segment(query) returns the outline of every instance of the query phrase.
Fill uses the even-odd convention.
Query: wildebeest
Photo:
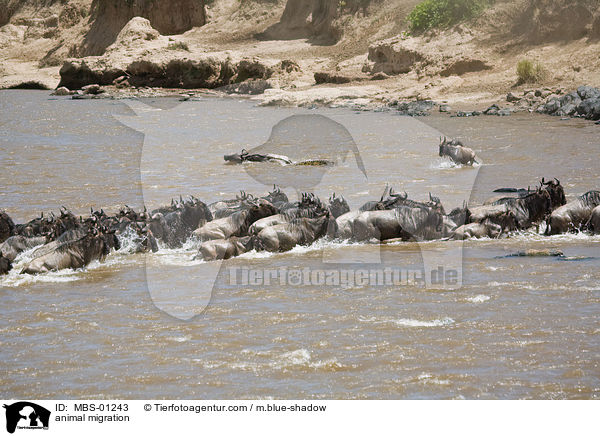
[[[523,197],[515,198],[510,197],[501,199],[493,203],[492,206],[505,206],[507,212],[512,212],[517,220],[518,225],[520,229],[526,229],[543,221],[552,211],[552,203],[550,194],[548,190],[541,188]]]
[[[12,264],[10,260],[6,258],[0,253],[0,275],[3,275],[8,273],[12,268]]]
[[[454,163],[462,165],[472,165],[477,162],[475,152],[471,149],[464,146],[459,140],[453,139],[449,141],[446,137],[440,138],[439,155],[441,157],[448,156]]]
[[[150,251],[157,252],[159,248],[157,241],[152,232],[147,226],[143,227],[137,222],[131,222],[124,231],[119,231],[118,234],[122,251],[132,253],[145,253]]]
[[[189,200],[184,202],[182,198],[179,202],[173,202],[171,207],[158,209],[152,212],[152,217],[147,224],[147,228],[155,238],[163,242],[170,248],[176,248],[181,247],[190,236],[194,230],[212,220],[212,215],[207,206],[201,201],[193,197]]]
[[[594,234],[600,234],[600,206],[596,206],[598,207],[594,208],[588,221],[585,226],[587,230]]]
[[[371,201],[364,204],[359,210],[351,211],[338,217],[330,226],[328,233],[328,237],[334,239],[346,240],[355,238],[355,232],[354,225],[357,219],[365,212],[390,211],[403,207],[418,209],[430,209],[443,216],[445,212],[440,200],[430,194],[428,202],[420,202],[409,199],[407,193],[400,194],[394,193],[392,188],[387,185],[379,201]],[[386,220],[393,216],[389,214],[382,214]],[[374,236],[375,240],[378,237]]]
[[[218,239],[227,239],[233,236],[243,237],[247,235],[250,226],[259,219],[276,214],[278,212],[273,205],[265,200],[260,200],[248,209],[237,212],[227,217],[214,220],[205,224],[193,232],[193,235],[203,241]]]
[[[336,197],[336,193],[332,193],[334,194],[329,198],[329,203],[328,208],[333,218],[336,218],[350,211],[349,205],[343,196]]]
[[[554,210],[561,206],[566,204],[566,198],[563,187],[558,179],[556,179],[546,182],[544,178],[542,178],[541,185],[542,189],[546,190],[549,194],[551,199],[552,206],[552,210]]]
[[[227,239],[210,240],[202,243],[194,260],[203,260],[208,261],[229,259],[240,255],[252,250],[254,246],[255,237],[247,236],[242,238],[234,237]]]
[[[448,238],[453,234],[455,230],[469,222],[470,216],[470,211],[465,202],[462,207],[455,208],[447,215],[443,215],[443,223],[442,238]]]
[[[81,224],[75,215],[63,207],[60,216],[56,216],[52,213],[48,216],[44,217],[43,212],[40,217],[32,220],[24,224],[16,224],[14,234],[28,237],[32,237],[46,235],[50,235],[53,239],[59,236],[64,232],[78,228]]]
[[[52,241],[48,236],[28,237],[18,235],[16,236],[12,236],[5,241],[0,246],[0,255],[8,259],[12,262],[21,253],[37,246],[45,244]]]
[[[570,231],[579,231],[590,219],[593,210],[600,205],[600,191],[589,191],[576,199],[560,207],[553,211],[546,221],[547,224],[546,235],[553,235],[563,233]]]
[[[323,205],[319,198],[312,194],[304,193],[300,202],[290,203],[282,206],[279,214],[263,218],[257,221],[249,228],[249,235],[257,235],[265,228],[271,226],[290,222],[298,218],[315,218],[321,216],[328,210],[332,217],[336,218],[350,211],[350,209],[346,201],[343,196],[337,197],[335,193],[329,198],[329,203],[327,207]]]
[[[548,192],[550,196],[552,207],[553,210],[567,203],[563,187],[558,179],[556,179],[546,182],[544,177],[540,183],[540,188]],[[519,188],[500,188],[492,191],[496,193],[507,193],[514,194],[515,197],[523,198],[535,192],[529,186],[527,189]],[[483,205],[490,205],[504,198],[508,198],[505,196],[500,196],[487,200]]]
[[[14,235],[15,230],[15,226],[13,221],[8,214],[4,211],[0,209],[0,243],[4,242],[5,240]]]
[[[518,226],[517,221],[513,213],[509,211],[500,215],[494,220],[486,219],[481,222],[474,222],[460,226],[451,234],[451,239],[455,239],[460,240],[472,238],[482,238],[487,237],[495,239],[506,233],[517,230]]]
[[[309,245],[322,237],[326,234],[330,218],[329,212],[326,213],[320,217],[314,218],[299,218],[290,222],[267,227],[260,232],[256,238],[255,248],[258,250],[265,250],[271,252],[283,252],[288,251],[298,245]]]
[[[250,208],[257,201],[263,199],[274,205],[276,208],[280,208],[284,204],[288,203],[288,196],[275,185],[274,189],[265,196],[257,198],[251,194],[241,191],[239,196],[238,194],[235,199],[222,200],[209,204],[208,207],[211,212],[214,220],[215,219],[223,218],[231,215],[236,212]]]
[[[90,227],[67,231],[56,240],[39,248],[32,253],[33,260],[23,267],[20,274],[38,274],[70,268],[75,269],[84,267],[94,260],[98,260],[103,258],[109,253],[111,245],[115,242],[110,242],[109,238],[114,238],[114,235],[104,234],[97,227]]]
[[[400,238],[404,240],[429,240],[441,238],[443,229],[443,216],[436,210],[432,208],[424,206],[416,207],[404,206],[400,206],[391,210],[379,211],[371,211],[363,212],[354,219],[352,225],[352,239],[358,241],[364,241],[374,239],[382,241],[390,239]]]
[[[226,155],[224,156],[224,160],[229,163],[238,164],[245,162],[274,162],[282,164],[293,164],[292,160],[286,156],[276,154],[268,153],[264,154],[256,153],[250,153],[244,149],[239,154],[235,153],[236,154]]]
[[[209,204],[208,208],[212,215],[213,219],[223,218],[231,215],[236,212],[249,208],[254,197],[251,194],[241,191],[240,195],[236,195],[235,199],[222,200]]]

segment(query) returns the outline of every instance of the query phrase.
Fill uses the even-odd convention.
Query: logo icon
[[[2,406],[6,409],[6,428],[9,433],[14,433],[16,429],[48,429],[51,412],[45,408],[34,403],[28,402],[18,402],[11,405],[6,405]]]

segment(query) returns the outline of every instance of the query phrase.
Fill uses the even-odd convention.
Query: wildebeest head
[[[546,182],[544,177],[541,182],[541,186],[550,194],[552,205],[552,209],[555,209],[567,203],[563,187],[562,186],[557,178],[553,180]]]
[[[234,153],[235,154],[225,155],[224,154],[224,159],[225,161],[230,163],[239,164],[243,162],[242,154]]]
[[[426,203],[427,205],[428,206],[440,213],[440,214],[445,215],[445,211],[440,199],[440,198],[432,196],[431,192],[430,194],[429,192],[429,202]]]
[[[343,196],[337,198],[335,193],[329,198],[329,210],[332,216],[336,218],[350,211],[349,205]]]
[[[206,223],[207,222],[212,220],[212,215],[206,204],[199,200],[193,197],[191,197],[190,201],[185,202],[181,213],[182,213],[181,217],[183,221],[188,228],[193,230]]]
[[[269,202],[263,199],[261,199],[253,205],[248,211],[247,219],[251,223],[253,223],[259,219],[260,219],[277,214],[277,209]]]
[[[470,216],[471,214],[465,201],[462,207],[455,208],[448,215],[451,220],[459,227],[469,222]]]
[[[440,137],[439,152],[439,156],[442,157],[444,156],[444,152],[447,145],[447,138],[445,137]]]
[[[273,190],[264,197],[261,197],[264,199],[270,202],[271,204],[284,203],[288,202],[289,200],[287,196],[280,188],[275,185],[274,184]]]
[[[456,139],[454,139],[448,140],[447,137],[440,137],[439,152],[439,156],[442,157],[447,153],[449,147],[452,146],[452,147],[463,146],[463,144],[460,140]]]

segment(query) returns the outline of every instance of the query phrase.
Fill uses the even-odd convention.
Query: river
[[[216,285],[193,279],[193,247],[135,256],[121,250],[83,270],[58,272],[35,277],[18,275],[18,267],[0,280],[0,396],[4,398],[291,399],[575,399],[600,398],[600,237],[578,234],[547,237],[531,232],[496,240],[485,239],[465,242],[395,243],[375,250],[386,263],[420,270],[429,253],[445,254],[450,247],[460,250],[460,286],[442,289],[406,284],[281,285],[278,281],[257,286],[231,282],[231,269],[314,269],[336,267],[357,270],[374,249],[371,245],[320,242],[282,254],[251,253],[223,263]],[[241,189],[261,196],[271,189],[252,170],[286,181],[288,167],[253,164],[250,169],[224,164],[222,155],[263,145],[279,122],[293,115],[305,115],[311,124],[297,126],[281,149],[293,154],[299,136],[305,144],[299,154],[322,157],[332,123],[342,125],[359,148],[367,175],[360,171],[352,152],[316,184],[307,178],[306,185],[325,200],[332,192],[345,197],[353,209],[367,200],[379,198],[386,183],[423,201],[430,193],[439,196],[448,210],[463,203],[482,204],[496,187],[532,187],[543,177],[560,179],[569,200],[589,190],[600,189],[599,129],[590,122],[526,114],[501,117],[452,118],[439,113],[419,120],[389,113],[359,112],[348,109],[294,109],[258,107],[248,100],[206,98],[181,103],[171,97],[140,102],[54,98],[40,91],[0,91],[0,204],[18,223],[66,206],[79,215],[93,207],[115,212],[122,204],[137,208],[168,204],[174,196],[193,194],[207,203],[235,196]],[[437,156],[438,136],[459,137],[479,155],[481,163],[474,168],[457,168]],[[201,314],[186,321],[177,315],[194,297],[194,289],[211,290],[210,303]],[[561,249],[566,257],[502,257],[529,248]],[[161,285],[172,285],[154,295],[148,284],[149,271],[159,271]],[[284,188],[292,199],[297,194],[293,184]]]

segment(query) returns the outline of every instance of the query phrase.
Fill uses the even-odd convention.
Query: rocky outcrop
[[[575,2],[568,0],[531,0],[521,16],[516,22],[512,30],[514,34],[521,34],[530,42],[536,44],[548,42],[573,40],[588,36],[595,14],[599,11],[600,7],[599,3],[593,0],[582,0]]]
[[[420,100],[422,101],[399,102],[397,104],[397,108],[400,115],[411,116],[425,116],[429,115],[431,111],[435,104],[435,102],[428,100]]]
[[[408,42],[398,38],[392,38],[392,39],[381,41],[374,44],[369,47],[368,56],[368,60],[373,63],[367,71],[374,73],[382,72],[390,75],[407,73],[413,69],[417,63],[427,63],[426,55]]]
[[[80,89],[88,84],[110,85],[125,75],[130,86],[143,87],[186,88],[184,89],[205,88],[212,89],[253,79],[268,79],[272,74],[272,69],[257,59],[244,59],[236,61],[209,56],[192,59],[184,59],[178,58],[174,56],[160,59],[147,58],[135,60],[124,65],[110,65],[101,57],[89,57],[81,60],[73,59],[67,61],[60,70],[61,80],[58,86],[70,89]]]
[[[153,27],[162,34],[167,35],[182,33],[194,27],[203,26],[206,22],[206,17],[204,0],[94,0],[92,4],[92,25],[85,37],[81,49],[81,55],[102,55],[105,49],[114,42],[117,36],[126,24],[134,17],[142,17],[147,18]]]
[[[546,89],[526,90],[521,97],[511,93],[507,96],[507,101],[514,103],[519,109],[528,110],[551,115],[565,117],[579,117],[594,120],[600,120],[600,89],[589,86],[581,86],[576,90],[566,93],[559,89],[555,90]]]
[[[448,31],[447,35],[443,38],[432,35],[413,37],[400,36],[377,42],[369,46],[367,62],[363,67],[363,71],[375,75],[381,73],[389,75],[405,74],[413,71],[419,74],[434,75],[438,74],[443,77],[456,76],[492,69],[488,62],[472,56],[471,43],[475,40],[474,36],[467,31],[459,32]],[[447,44],[451,39],[454,44]]]
[[[264,39],[290,39],[309,38],[320,43],[331,44],[335,43],[340,37],[340,32],[333,23],[337,15],[338,0],[288,0],[281,18],[279,22],[269,28],[258,36]]]

